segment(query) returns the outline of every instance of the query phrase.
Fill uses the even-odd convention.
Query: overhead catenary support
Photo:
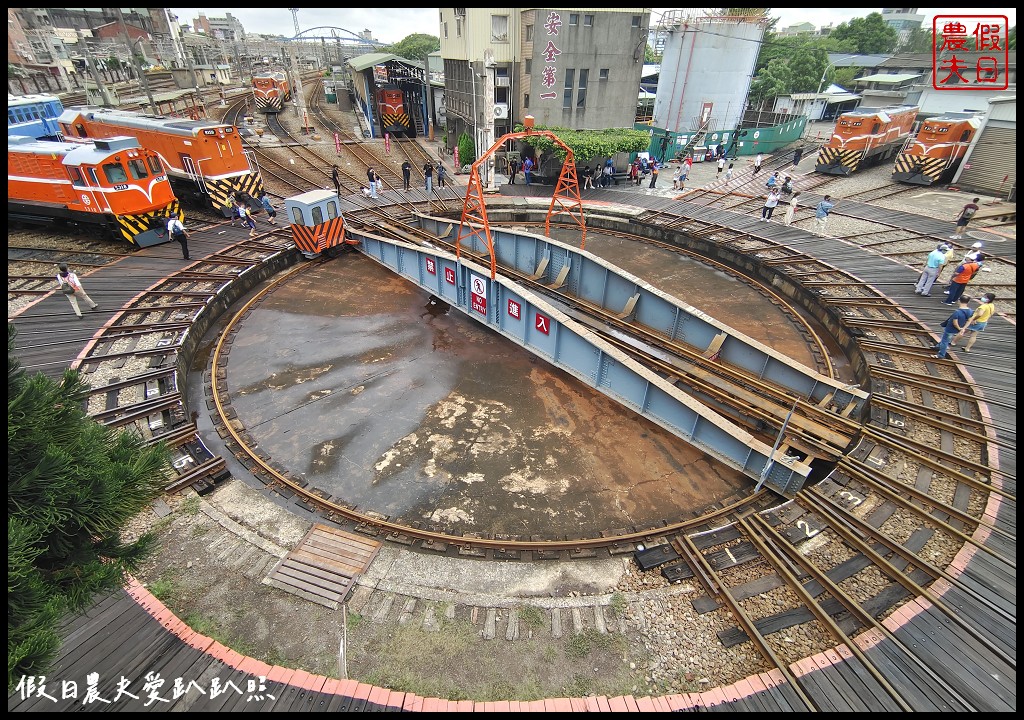
[[[465,238],[483,233],[490,256],[490,276],[492,280],[496,277],[496,261],[491,231],[487,215],[485,199],[485,183],[480,174],[481,168],[485,168],[495,152],[508,141],[541,136],[549,139],[564,150],[566,155],[546,218],[546,234],[550,235],[551,216],[566,212],[575,220],[581,231],[581,250],[585,244],[586,226],[575,167],[574,155],[571,149],[552,132],[543,130],[533,131],[533,116],[526,116],[526,131],[506,134],[500,138],[474,162],[471,168],[456,244],[456,258],[460,257],[461,241]]]

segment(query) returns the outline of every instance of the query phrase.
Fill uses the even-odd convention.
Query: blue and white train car
[[[16,96],[8,93],[8,126],[9,136],[20,136],[29,137],[39,140],[64,140],[58,120],[64,109],[61,101],[57,96],[36,94]]]

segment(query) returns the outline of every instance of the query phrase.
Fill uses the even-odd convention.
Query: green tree
[[[600,130],[580,130],[557,127],[537,127],[536,130],[546,130],[553,133],[572,150],[575,160],[581,162],[597,158],[609,157],[619,152],[640,152],[646,150],[650,143],[649,132],[623,128],[615,128]],[[547,137],[539,135],[523,142],[537,150],[541,157],[550,156],[564,161],[566,154],[564,150]],[[526,128],[517,124],[515,132],[523,132]]]
[[[89,388],[79,373],[68,369],[58,381],[39,374],[28,376],[14,354],[16,329],[9,323],[8,456],[8,637],[9,691],[23,675],[45,675],[60,646],[59,621],[67,613],[87,608],[97,594],[119,587],[153,545],[154,537],[147,535],[131,543],[120,539],[125,523],[161,493],[169,475],[169,453],[163,444],[148,446],[139,435],[110,428],[91,420],[83,410]]]
[[[863,18],[855,18],[845,23],[841,23],[830,33],[829,37],[836,41],[853,40],[856,53],[869,54],[888,53],[894,51],[897,45],[899,37],[898,32],[884,21],[880,13],[874,12]]]
[[[464,132],[460,135],[457,144],[459,152],[459,162],[463,165],[471,165],[476,159],[476,150],[474,141],[468,133]]]
[[[914,28],[909,31],[905,40],[899,44],[898,51],[902,53],[931,53],[935,40],[932,29],[930,28]]]
[[[781,58],[775,58],[768,63],[767,67],[758,72],[751,84],[749,92],[750,102],[759,105],[773,98],[791,93],[792,75],[787,61]]]
[[[402,58],[419,62],[424,60],[425,56],[440,49],[440,40],[438,36],[420,33],[415,33],[407,36],[398,42],[383,48],[384,52],[390,53]]]
[[[662,60],[662,55],[659,55],[649,43],[645,45],[644,64],[659,64]]]

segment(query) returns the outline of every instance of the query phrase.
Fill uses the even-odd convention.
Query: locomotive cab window
[[[880,128],[880,124],[876,122],[876,123],[873,124],[871,132],[872,134],[876,134],[878,133]]]
[[[323,212],[322,208],[318,206],[315,206],[311,208],[312,217],[314,226],[322,224],[324,221]]]
[[[332,200],[327,203],[327,209],[328,215],[330,219],[336,219],[339,215],[339,208],[337,203]]]
[[[84,184],[84,180],[83,176],[81,172],[78,168],[74,167],[69,167],[68,172],[70,177],[73,185],[79,185]]]
[[[119,163],[108,163],[103,165],[103,170],[108,182],[113,184],[126,182],[128,178],[124,169]]]
[[[150,169],[154,175],[161,174],[165,171],[159,158],[155,155],[148,158],[148,162]]]
[[[133,159],[128,162],[129,170],[133,178],[137,180],[148,177],[148,173],[143,160],[141,159]]]
[[[970,130],[964,130],[960,138],[960,142],[967,142],[970,136],[971,132]]]
[[[75,131],[79,137],[88,137],[88,134],[83,124],[75,124],[74,127]]]
[[[292,217],[291,222],[292,225],[301,226],[305,226],[306,224],[303,217],[301,208],[297,207],[293,207],[291,210]]]

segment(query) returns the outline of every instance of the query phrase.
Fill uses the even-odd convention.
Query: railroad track
[[[868,628],[894,642],[907,666],[916,667],[942,690],[936,701],[944,710],[969,710],[984,703],[922,668],[915,650],[891,634],[879,620],[910,598],[923,598],[977,642],[1011,675],[1015,670],[1015,653],[995,638],[1015,636],[1015,615],[983,596],[971,582],[944,570],[964,545],[1012,569],[1016,558],[976,540],[975,530],[993,534],[1012,547],[1016,537],[983,517],[985,499],[993,495],[1015,504],[1014,477],[989,467],[986,449],[993,442],[975,405],[975,388],[959,376],[953,363],[929,360],[930,331],[859,278],[849,276],[801,247],[775,243],[708,222],[659,212],[641,218],[732,249],[738,254],[755,255],[819,294],[821,303],[860,335],[876,388],[871,421],[854,449],[839,460],[829,478],[781,504],[769,493],[651,533],[649,529],[603,538],[547,543],[501,538],[468,538],[406,528],[366,517],[307,492],[307,501],[327,518],[365,532],[436,551],[452,544],[502,558],[583,557],[597,550],[631,554],[638,543],[645,544],[644,571],[659,571],[669,582],[692,582],[704,590],[706,612],[726,613],[733,621],[717,636],[725,647],[751,642],[756,651],[752,671],[778,670],[798,692],[804,680],[789,673],[788,666],[805,656],[808,642],[823,648],[845,647],[857,665],[889,693],[881,702],[892,709],[907,709],[907,690],[889,684],[879,663],[858,651],[852,635]],[[90,412],[110,423],[134,427],[156,442],[164,437],[183,446],[194,434],[166,365],[190,322],[218,288],[289,244],[269,237],[208,259],[151,291],[125,312],[93,348],[83,365],[99,381],[90,400]],[[989,608],[990,625],[981,627],[927,588],[934,581]],[[254,473],[273,486],[297,491],[284,475],[265,462],[253,462]],[[177,455],[183,480],[193,481],[187,459],[203,464],[191,451]],[[782,636],[800,635],[799,653],[788,652]],[[414,230],[393,228],[381,218],[383,228],[407,239]],[[909,438],[908,427],[933,440]],[[399,203],[396,216],[412,209]]]

